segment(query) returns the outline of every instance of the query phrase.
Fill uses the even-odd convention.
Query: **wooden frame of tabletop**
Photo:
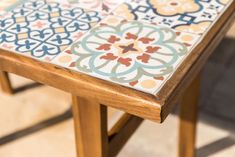
[[[74,117],[77,147],[79,157],[111,157],[116,156],[126,142],[136,129],[141,123],[143,119],[148,119],[157,122],[163,122],[172,109],[177,103],[181,102],[180,123],[179,157],[194,157],[195,153],[194,149],[195,145],[195,136],[197,113],[197,105],[199,90],[200,77],[199,75],[200,71],[210,55],[223,38],[233,22],[235,9],[235,2],[234,0],[224,13],[208,32],[202,41],[185,60],[170,79],[166,83],[156,96],[144,93],[86,75],[53,65],[53,64],[42,62],[17,54],[4,50],[0,50],[0,83],[2,88],[5,93],[12,93],[13,91],[8,77],[8,73],[13,73],[62,90],[71,93],[73,101],[73,113]],[[107,131],[107,105],[126,112],[111,130]]]

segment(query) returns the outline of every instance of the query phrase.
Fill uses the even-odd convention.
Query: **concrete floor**
[[[50,87],[32,84],[30,90],[18,89],[23,91],[13,96],[7,96],[0,93],[0,157],[75,157],[75,151],[73,127],[73,122],[69,111],[71,102],[69,95],[63,92]],[[235,90],[235,86],[234,79],[234,74],[235,66],[232,70],[234,59],[231,61],[231,56],[235,56],[235,24],[222,43],[209,61],[203,73],[203,81],[201,103],[201,111],[198,132],[197,147],[198,157],[235,157],[235,110],[230,110],[235,106],[229,102],[233,102]],[[129,141],[118,157],[173,157],[177,155],[177,144],[178,122],[177,113],[169,116],[164,123],[160,125],[149,121],[145,121]],[[34,82],[12,75],[11,77],[15,87],[19,87],[23,85],[31,84]],[[109,117],[117,116],[115,112],[111,108]]]

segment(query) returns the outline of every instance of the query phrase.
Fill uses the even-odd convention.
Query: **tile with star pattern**
[[[23,3],[19,5],[10,11],[0,19],[0,47],[4,49],[9,49],[9,48],[17,53],[25,55],[36,58],[41,60],[45,60],[49,61],[62,52],[66,48],[81,37],[85,33],[89,30],[100,21],[104,17],[98,12],[89,10],[78,7],[77,6],[69,5],[52,1],[40,0],[35,1],[30,0]]]
[[[206,30],[210,27],[214,20],[218,18],[222,14],[224,9],[230,4],[231,0],[198,0],[194,1],[190,0],[126,0],[126,2],[119,6],[113,13],[118,16],[124,17],[129,20],[140,20],[144,22],[148,22],[153,24],[160,25],[175,29],[182,31],[198,34],[202,34],[206,32]]]
[[[177,68],[177,67],[190,52],[194,46],[198,43],[200,36],[193,34],[177,31],[166,27],[162,27],[138,21],[131,21],[118,17],[110,15],[100,22],[97,26],[92,29],[71,46],[52,60],[52,63],[58,65],[102,79],[145,92],[152,94],[155,94],[169,77]]]

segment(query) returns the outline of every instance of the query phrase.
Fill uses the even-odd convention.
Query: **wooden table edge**
[[[28,78],[34,80],[43,84],[51,86],[56,88],[70,93],[77,96],[89,99],[93,99],[97,101],[101,104],[119,109],[129,113],[146,119],[150,119],[157,122],[161,122],[161,107],[160,103],[156,100],[155,96],[150,94],[145,93],[110,82],[103,80],[84,74],[60,67],[50,63],[39,61],[35,59],[14,53],[10,52],[6,50],[0,49],[0,70],[4,71]]]
[[[161,116],[161,120],[164,121],[171,111],[174,106],[178,103],[179,97],[181,97],[183,93],[197,75],[198,75],[208,59],[215,49],[219,44],[226,34],[229,29],[232,25],[235,18],[235,1],[233,1],[233,2],[224,13],[223,16],[220,17],[216,23],[210,30],[207,34],[208,38],[204,38],[201,42],[193,51],[184,61],[173,75],[166,83],[164,86],[156,96],[162,105]]]
[[[90,76],[61,67],[55,65],[50,63],[39,61],[35,59],[0,49],[0,70],[16,74],[36,81],[62,90],[81,97],[95,100],[102,104],[119,109],[142,118],[151,120],[159,123],[163,122],[173,107],[176,103],[175,101],[179,94],[183,92],[178,89],[185,89],[189,83],[185,79],[190,71],[192,66],[201,61],[203,57],[200,58],[199,52],[203,52],[206,48],[204,41],[204,39],[183,63],[171,78],[166,83],[156,96],[126,87]],[[221,25],[215,25],[208,33],[211,39],[213,38],[218,31],[227,20],[232,18],[231,16],[235,9],[235,0],[233,2],[217,22]],[[189,66],[184,66],[188,63],[193,63]],[[223,17],[230,17],[230,18],[223,19]],[[199,48],[200,51],[196,52]]]

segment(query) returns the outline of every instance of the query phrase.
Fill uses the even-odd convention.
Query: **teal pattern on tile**
[[[187,55],[192,47],[198,40],[199,36],[192,34],[178,32],[166,27],[157,26],[137,21],[128,21],[115,16],[109,16],[97,26],[84,35],[80,40],[72,45],[69,49],[57,56],[53,62],[56,64],[64,64],[68,67],[93,76],[113,82],[136,88],[143,91],[154,92],[156,89],[165,78],[174,71],[180,60]],[[69,63],[65,63],[64,60],[69,53],[73,58]]]
[[[144,22],[148,22],[153,24],[160,25],[176,29],[182,31],[193,33],[200,34],[204,33],[223,10],[228,2],[228,0],[128,0],[113,12],[115,15],[124,17],[129,20],[140,20]]]
[[[6,47],[10,47],[19,53],[27,54],[34,57],[39,58],[44,58],[49,59],[54,56],[62,52],[67,46],[72,44],[76,40],[84,33],[90,29],[102,19],[98,12],[94,11],[87,10],[82,8],[64,5],[56,2],[49,2],[42,0],[36,1],[28,1],[12,10],[11,12],[2,19],[0,19],[0,44]]]
[[[124,0],[67,0],[69,4],[70,3],[77,3],[80,7],[89,8],[87,9],[92,9],[105,13],[109,13],[113,11],[113,9],[114,9],[121,4]]]
[[[191,54],[193,49],[199,44],[206,34],[208,29],[221,15],[233,0],[128,0],[63,0],[3,0],[0,4],[0,48],[7,50],[11,53],[15,53],[53,64],[60,67],[85,74],[137,90],[154,95],[160,90],[176,71],[183,61]]]

